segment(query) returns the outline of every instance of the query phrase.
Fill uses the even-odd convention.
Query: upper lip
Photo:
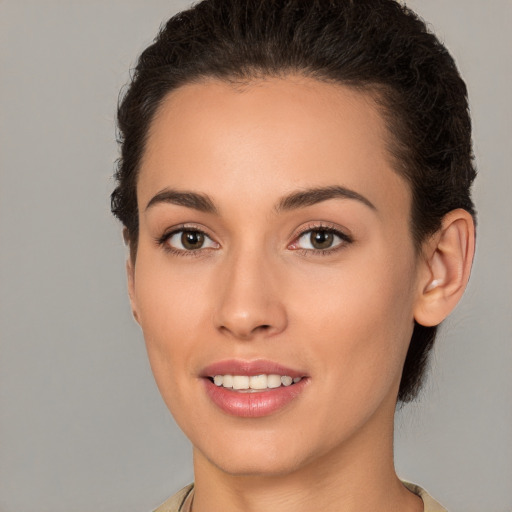
[[[238,375],[253,376],[263,374],[275,374],[283,376],[289,376],[293,378],[306,376],[305,372],[295,369],[290,368],[276,362],[261,359],[250,361],[233,359],[215,362],[205,367],[201,373],[201,377],[212,377],[216,375]]]

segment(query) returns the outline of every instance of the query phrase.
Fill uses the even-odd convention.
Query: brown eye
[[[334,240],[334,233],[323,230],[314,230],[316,231],[311,231],[310,236],[310,242],[312,247],[316,249],[326,249],[330,248],[333,244]]]
[[[333,251],[352,242],[352,238],[337,229],[317,227],[319,228],[310,229],[302,233],[291,246],[292,249],[300,249],[309,251],[313,253],[316,251],[320,252],[322,251],[326,252]]]
[[[218,249],[220,245],[215,242],[207,235],[203,231],[188,229],[183,229],[174,232],[162,239],[162,242],[174,251],[183,253],[205,249]]]
[[[194,250],[199,249],[203,246],[205,238],[204,234],[200,232],[196,231],[183,231],[181,237],[181,243],[184,249],[189,250]]]

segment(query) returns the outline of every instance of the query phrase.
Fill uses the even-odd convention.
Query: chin
[[[213,459],[209,459],[210,462],[223,472],[232,476],[244,477],[259,477],[282,476],[290,474],[297,470],[301,465],[298,461],[289,459],[277,454],[275,457],[270,457],[266,454],[253,455],[249,461],[247,455],[239,457],[233,456],[231,453],[228,457],[223,456]]]
[[[284,437],[275,433],[267,432],[250,433],[246,432],[239,435],[228,435],[217,443],[211,438],[201,447],[202,443],[196,444],[195,451],[199,457],[204,458],[211,464],[223,472],[233,476],[267,477],[272,476],[283,476],[291,474],[306,466],[321,455],[323,447],[319,446],[315,448],[302,439],[295,437],[288,432]]]

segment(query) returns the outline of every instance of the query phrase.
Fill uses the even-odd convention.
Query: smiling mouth
[[[301,381],[303,377],[296,377],[292,378],[291,376],[274,374],[263,374],[251,376],[243,375],[234,375],[227,374],[223,375],[214,375],[207,378],[217,386],[234,391],[245,393],[251,393],[267,391],[279,388],[292,386]]]

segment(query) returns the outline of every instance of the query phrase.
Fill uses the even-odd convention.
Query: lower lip
[[[227,414],[234,416],[248,418],[254,418],[268,416],[284,408],[300,395],[304,389],[308,380],[307,378],[303,378],[299,382],[289,386],[283,386],[266,391],[250,392],[238,392],[231,389],[216,385],[208,379],[204,379],[207,394],[214,404]]]

